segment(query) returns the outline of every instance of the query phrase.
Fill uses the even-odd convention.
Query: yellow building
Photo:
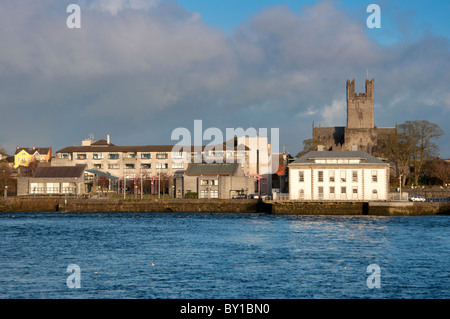
[[[26,167],[32,162],[49,162],[52,157],[52,151],[51,147],[45,148],[38,148],[34,147],[30,148],[25,148],[17,147],[14,157],[14,168],[18,168],[19,166]]]

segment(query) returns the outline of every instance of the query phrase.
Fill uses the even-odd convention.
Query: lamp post
[[[142,166],[140,169],[140,187],[141,199],[143,199],[143,179],[142,170]]]
[[[399,179],[399,186],[400,198],[400,202],[402,199],[402,178],[403,174],[400,174]]]

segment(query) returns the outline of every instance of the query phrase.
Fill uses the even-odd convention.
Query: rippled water
[[[450,216],[416,217],[330,217],[221,214],[134,213],[87,214],[31,213],[2,213],[0,217],[0,298],[186,298],[190,299],[269,298],[450,298],[450,241],[449,236]],[[67,267],[71,264],[79,265],[81,273],[81,288],[67,288]],[[367,285],[367,267],[373,263],[380,267],[380,288],[369,289]]]

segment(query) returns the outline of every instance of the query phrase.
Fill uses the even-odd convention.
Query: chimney
[[[110,136],[108,133],[107,138],[107,144],[110,144]]]
[[[317,148],[318,151],[324,151],[324,145],[318,145]]]

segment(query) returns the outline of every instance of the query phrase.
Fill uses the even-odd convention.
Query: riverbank
[[[130,199],[126,200],[120,199],[83,199],[37,198],[9,198],[0,200],[0,212],[50,212],[73,213],[134,212],[182,212],[217,213],[261,213],[287,215],[362,215],[385,216],[412,216],[435,215],[450,215],[450,203],[379,202],[292,202],[288,201],[272,202],[263,202],[251,199],[243,200],[228,200],[210,199],[206,200],[196,199],[152,199],[146,200]]]

